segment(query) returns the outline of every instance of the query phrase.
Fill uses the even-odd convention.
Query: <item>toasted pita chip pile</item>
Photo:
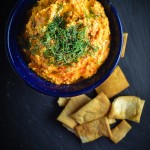
[[[111,105],[109,100],[104,93],[101,92],[100,94],[95,97],[95,98],[85,105],[83,107],[73,114],[71,116],[74,120],[80,124],[81,124],[97,119],[104,116],[109,110]]]
[[[112,136],[110,138],[115,144],[122,140],[131,129],[132,128],[128,123],[127,121],[123,120],[122,119],[121,123],[114,128],[112,130]]]
[[[133,96],[121,96],[117,98],[113,101],[111,109],[109,114],[109,118],[122,119],[126,119],[137,122],[138,124],[140,121],[141,115],[144,105],[145,101],[140,99],[139,97]]]
[[[124,57],[125,55],[126,46],[128,37],[128,33],[123,33],[123,41],[122,50],[121,57]]]
[[[58,120],[63,123],[62,125],[69,131],[73,133],[81,139],[82,143],[85,143],[90,142],[99,138],[103,136],[110,138],[114,143],[118,143],[119,142],[124,138],[131,128],[127,121],[123,120],[128,119],[139,123],[144,105],[145,101],[140,99],[139,97],[133,96],[121,96],[117,98],[116,98],[111,105],[109,100],[104,93],[100,93],[99,95],[92,100],[88,97],[86,95],[82,95],[74,97],[71,98],[60,115],[58,116],[57,120]],[[121,122],[111,130],[110,128],[110,124],[115,123],[117,118],[118,119],[123,119]],[[93,112],[94,116],[90,114]],[[95,107],[95,112],[94,110]],[[81,120],[79,119],[82,118]]]
[[[90,142],[99,138],[102,136],[112,137],[110,136],[112,136],[111,133],[110,127],[108,123],[108,121],[106,117],[102,117],[102,118],[95,120],[91,122],[86,123],[79,125],[75,128],[77,132],[77,133],[81,140],[83,144],[84,143]]]
[[[118,65],[113,72],[108,78],[106,81],[96,88],[96,92],[98,93],[103,92],[107,95],[108,98],[110,98],[118,94],[122,91],[125,90],[128,86],[129,88],[129,84],[127,80],[120,67]]]

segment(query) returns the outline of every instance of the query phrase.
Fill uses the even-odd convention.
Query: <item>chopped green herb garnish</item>
[[[62,17],[58,16],[60,17],[55,17],[51,23],[48,26],[43,37],[42,37],[40,41],[41,43],[46,49],[43,53],[44,57],[48,60],[50,64],[61,65],[70,65],[75,62],[78,62],[78,59],[82,57],[84,57],[85,54],[90,54],[92,50],[93,51],[94,51],[98,49],[97,47],[93,47],[90,43],[90,42],[87,35],[86,37],[86,27],[85,27],[81,24],[73,26],[66,27],[66,22],[63,17]]]

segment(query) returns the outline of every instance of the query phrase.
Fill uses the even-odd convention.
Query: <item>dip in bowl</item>
[[[8,57],[14,69],[25,82],[35,89],[44,94],[53,96],[68,97],[90,92],[99,85],[106,80],[117,64],[120,56],[122,41],[122,27],[117,13],[112,4],[107,1],[100,1],[101,3],[91,0],[90,5],[81,0],[75,1],[74,0],[66,1],[57,0],[56,2],[45,6],[49,1],[45,0],[45,3],[42,4],[33,8],[36,1],[19,1],[16,5],[10,16],[7,27],[6,34],[6,45]],[[17,39],[21,32],[23,36]],[[22,42],[17,42],[23,40],[23,46],[20,46]],[[29,15],[27,16],[28,10],[31,10]],[[24,43],[29,43],[29,47]]]

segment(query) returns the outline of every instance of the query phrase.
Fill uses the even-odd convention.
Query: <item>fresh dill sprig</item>
[[[58,65],[70,65],[75,62],[78,62],[79,58],[84,57],[86,53],[87,54],[93,50],[93,51],[97,50],[97,47],[95,47],[91,46],[90,42],[87,36],[86,35],[86,27],[85,27],[81,24],[73,26],[66,27],[66,23],[64,18],[59,16],[57,17],[55,17],[51,23],[48,26],[44,36],[41,39],[41,43],[46,49],[43,53],[44,57],[49,60],[50,65],[51,64]]]

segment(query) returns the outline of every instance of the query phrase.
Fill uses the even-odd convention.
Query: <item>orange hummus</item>
[[[110,39],[111,41],[110,33],[109,22],[103,7],[99,1],[93,0],[39,0],[36,4],[30,11],[30,15],[24,31],[23,36],[24,41],[28,42],[29,46],[23,49],[29,58],[29,67],[41,77],[53,83],[58,84],[69,84],[74,83],[82,79],[89,78],[94,75],[107,58],[110,50]],[[61,23],[64,21],[66,23],[60,26],[56,25],[57,21],[57,18],[62,18]],[[70,35],[73,32],[74,36]],[[68,33],[70,37],[69,40]]]

